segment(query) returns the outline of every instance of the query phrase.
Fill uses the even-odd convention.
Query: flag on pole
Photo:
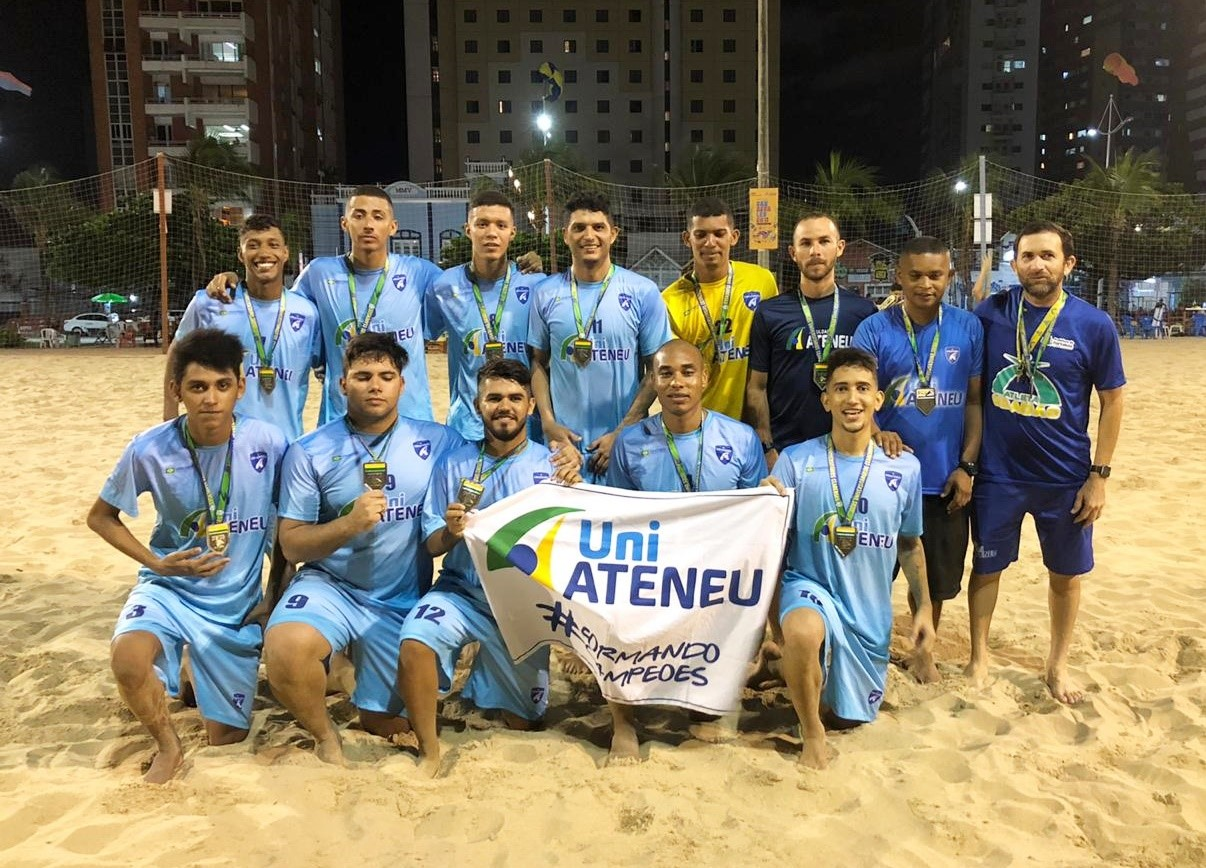
[[[627,491],[583,484],[568,488],[549,483],[532,486],[471,516],[464,536],[508,650],[516,661],[551,641],[569,647],[590,667],[607,699],[630,704],[669,704],[710,713],[724,713],[737,708],[747,668],[761,641],[766,618],[777,584],[794,501],[767,488],[690,494]]]
[[[5,90],[17,92],[27,97],[30,97],[33,89],[10,73],[5,71],[0,71],[0,90]]]

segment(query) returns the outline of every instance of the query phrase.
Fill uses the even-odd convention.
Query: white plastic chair
[[[63,345],[63,337],[53,328],[45,327],[40,330],[40,338],[39,347],[44,348],[51,348],[58,347]]]

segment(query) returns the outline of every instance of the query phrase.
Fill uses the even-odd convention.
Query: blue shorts
[[[333,652],[348,649],[354,668],[356,685],[351,700],[358,709],[399,716],[403,714],[403,702],[397,690],[397,681],[400,634],[406,612],[372,604],[320,571],[302,569],[285,591],[269,619],[268,629],[283,623],[302,623],[314,627],[330,645]]]
[[[789,570],[784,574],[780,590],[779,622],[782,626],[790,612],[800,608],[809,608],[819,613],[824,621],[826,634],[822,660],[823,682],[821,702],[838,717],[848,721],[869,722],[875,719],[885,692],[888,662],[887,652],[865,647],[859,636],[849,627],[838,602],[823,586],[801,574]]]
[[[1092,527],[1076,524],[1071,510],[1080,486],[1049,487],[990,481],[976,481],[972,500],[973,570],[977,575],[1000,572],[1017,560],[1023,518],[1028,512],[1033,518],[1045,567],[1054,573],[1071,576],[1085,574],[1093,569]]]
[[[156,674],[170,695],[178,696],[181,688],[179,675],[184,645],[189,645],[194,691],[202,718],[241,729],[250,729],[263,633],[258,624],[239,627],[214,622],[204,613],[190,606],[168,588],[145,582],[135,586],[128,596],[113,632],[113,638],[133,632],[148,632],[158,639],[163,648],[154,662]]]
[[[479,648],[462,695],[482,709],[503,709],[528,720],[540,720],[547,709],[549,646],[544,644],[521,662],[513,662],[488,603],[480,590],[453,585],[442,591],[438,585],[426,594],[407,617],[402,630],[402,638],[420,642],[435,652],[438,662],[440,692],[445,694],[451,690],[455,666],[461,649],[470,642],[478,641]]]

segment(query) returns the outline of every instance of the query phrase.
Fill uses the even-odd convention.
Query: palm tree
[[[717,186],[734,182],[746,181],[756,177],[755,167],[744,157],[733,150],[701,145],[697,145],[666,174],[666,186],[680,188]]]
[[[51,234],[65,228],[70,220],[79,216],[82,206],[73,196],[70,188],[52,167],[39,163],[15,175],[12,184],[12,192],[6,197],[19,221],[32,236],[36,247],[40,250],[45,250]]]
[[[199,134],[188,142],[185,160],[190,166],[176,165],[177,171],[187,173],[184,185],[188,194],[194,242],[197,255],[194,271],[195,278],[205,283],[214,273],[207,260],[204,221],[213,219],[209,209],[215,200],[226,198],[249,199],[253,168],[239,153],[234,143]]]
[[[878,171],[857,158],[848,157],[836,150],[830,152],[827,164],[817,164],[812,190],[808,191],[810,208],[823,211],[833,217],[847,238],[863,235],[873,222],[888,223],[897,221],[903,213],[903,204],[895,193],[885,191],[878,187]]]

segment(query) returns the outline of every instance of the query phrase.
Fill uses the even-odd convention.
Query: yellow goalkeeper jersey
[[[698,286],[708,311],[701,310],[695,284],[689,277],[679,278],[662,292],[674,334],[700,348],[704,358],[712,363],[710,383],[703,396],[704,407],[741,420],[748,364],[750,335],[754,312],[760,302],[778,295],[775,277],[767,270],[751,263],[731,262],[733,281],[727,314],[722,310],[728,277]],[[718,334],[711,340],[709,321]]]

